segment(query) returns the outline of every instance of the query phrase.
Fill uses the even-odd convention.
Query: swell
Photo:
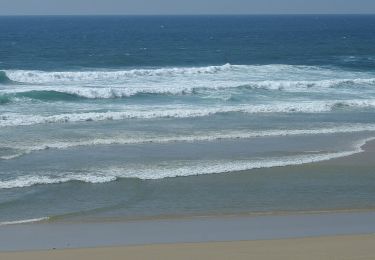
[[[203,161],[182,165],[177,165],[173,167],[154,166],[141,166],[134,168],[129,167],[123,168],[113,168],[97,170],[93,170],[82,173],[65,173],[57,175],[46,174],[40,175],[22,176],[7,180],[0,181],[0,189],[7,189],[28,187],[36,185],[49,184],[56,184],[75,181],[90,183],[105,183],[115,181],[122,178],[136,178],[146,180],[188,176],[208,174],[226,173],[265,168],[279,167],[297,165],[318,162],[352,155],[358,153],[363,152],[362,146],[375,138],[368,138],[358,142],[353,146],[353,150],[347,151],[294,156],[288,156],[268,159],[248,160],[218,161]]]

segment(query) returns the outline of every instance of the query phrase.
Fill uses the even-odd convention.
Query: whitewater
[[[89,183],[104,183],[118,180],[120,178],[137,178],[146,180],[153,179],[159,179],[175,177],[194,176],[204,174],[212,174],[244,171],[246,170],[266,168],[287,166],[304,164],[329,160],[336,158],[344,157],[363,152],[362,148],[366,143],[375,139],[375,137],[364,139],[352,144],[351,150],[332,153],[313,153],[309,155],[294,156],[290,156],[275,158],[264,158],[256,160],[222,161],[197,161],[193,163],[187,162],[180,162],[175,165],[170,165],[166,167],[160,166],[159,167],[143,165],[128,166],[125,168],[120,168],[112,167],[108,169],[89,169],[82,173],[78,174],[73,172],[55,173],[39,173],[35,175],[23,176],[11,179],[0,181],[0,189],[7,189],[27,187],[35,185],[48,184],[57,184],[66,182],[77,181]]]

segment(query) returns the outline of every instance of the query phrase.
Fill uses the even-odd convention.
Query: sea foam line
[[[185,142],[198,142],[224,140],[243,139],[262,137],[292,136],[299,135],[337,134],[344,133],[351,133],[371,131],[375,131],[375,124],[352,124],[350,125],[341,125],[329,128],[303,129],[270,130],[258,131],[233,131],[211,132],[197,132],[190,135],[162,136],[141,136],[123,135],[106,138],[96,138],[89,140],[84,140],[56,142],[51,142],[34,145],[21,146],[13,145],[11,149],[16,149],[17,153],[9,155],[0,156],[0,159],[8,160],[16,158],[23,155],[38,151],[50,149],[67,149],[82,146],[109,145],[142,144],[147,143],[162,143]]]
[[[198,106],[174,106],[168,105],[156,107],[148,106],[128,106],[126,111],[91,112],[59,114],[47,116],[37,115],[28,115],[9,113],[0,114],[0,127],[32,125],[50,123],[65,123],[72,122],[95,121],[115,120],[136,119],[171,118],[187,118],[204,117],[224,113],[242,113],[246,114],[267,113],[316,113],[329,112],[336,109],[349,108],[375,108],[375,99],[354,99],[352,100],[338,100],[316,101],[282,102],[266,104],[258,104],[252,105],[244,104],[225,106],[204,107]]]
[[[354,144],[353,150],[349,151],[335,152],[319,154],[315,154],[296,156],[288,156],[269,159],[249,160],[217,161],[196,161],[192,162],[166,166],[151,166],[139,165],[133,168],[129,167],[123,168],[113,168],[97,170],[93,170],[78,174],[72,173],[68,173],[57,175],[22,176],[12,179],[0,181],[0,189],[5,189],[20,188],[44,184],[55,184],[73,181],[79,181],[89,183],[102,183],[111,182],[123,178],[137,178],[145,180],[159,179],[175,177],[181,177],[197,175],[235,172],[256,169],[278,167],[297,165],[324,161],[337,158],[344,157],[363,152],[362,146],[368,142],[374,140],[375,138],[371,137],[360,141]]]
[[[21,224],[32,223],[44,221],[49,219],[49,217],[41,217],[43,218],[26,219],[21,220],[9,221],[0,222],[0,226],[11,225]]]

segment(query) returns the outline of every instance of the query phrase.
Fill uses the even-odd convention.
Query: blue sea
[[[134,219],[148,217],[351,209],[364,209],[375,207],[375,180],[374,167],[361,165],[341,166],[324,165],[320,162],[360,153],[365,142],[375,137],[375,15],[276,15],[270,16],[0,16],[0,223],[5,224],[42,219],[100,219],[109,218]]]

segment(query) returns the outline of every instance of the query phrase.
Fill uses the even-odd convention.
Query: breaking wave
[[[62,100],[73,100],[78,98],[97,99],[123,98],[146,94],[153,95],[191,95],[205,93],[211,91],[226,90],[250,90],[259,89],[270,90],[287,91],[291,92],[296,91],[317,91],[322,88],[332,88],[347,85],[375,85],[375,78],[367,79],[341,79],[313,81],[271,81],[273,80],[254,82],[244,82],[240,85],[234,84],[222,84],[216,85],[212,82],[212,86],[199,87],[191,86],[163,86],[133,87],[77,87],[70,86],[58,87],[46,87],[42,88],[38,87],[22,89],[15,88],[4,90],[0,93],[0,98],[4,99],[21,98],[27,98],[47,101]]]
[[[144,69],[134,69],[118,71],[113,71],[109,70],[105,71],[68,71],[54,72],[38,71],[12,70],[6,71],[9,78],[15,81],[19,82],[35,84],[53,83],[76,82],[108,81],[127,80],[125,79],[141,77],[170,76],[186,75],[213,74],[224,71],[230,71],[247,67],[244,65],[236,65],[226,64],[221,66],[194,67],[188,68],[181,67],[179,68],[166,68]]]
[[[353,90],[375,86],[375,74],[341,70],[337,68],[329,68],[309,66],[276,64],[268,65],[236,65],[226,64],[221,66],[162,68],[147,69],[109,70],[83,71],[62,71],[58,72],[17,70],[6,70],[0,72],[0,84],[5,85],[0,90],[0,102],[4,104],[13,101],[19,101],[23,98],[36,99],[46,101],[63,100],[71,100],[79,98],[92,99],[104,99],[133,97],[139,95],[194,95],[198,94],[209,95],[218,91],[227,92],[262,90],[294,92],[319,92],[324,89],[349,88]]]
[[[369,138],[356,143],[352,151],[348,151],[325,153],[295,156],[289,156],[274,158],[251,160],[215,161],[205,161],[193,162],[171,166],[144,166],[121,168],[113,168],[101,170],[94,170],[83,173],[67,173],[56,175],[51,174],[41,175],[22,176],[11,179],[0,181],[0,189],[5,189],[20,188],[43,184],[55,184],[76,181],[91,183],[103,183],[115,181],[121,178],[137,178],[146,180],[188,176],[221,173],[227,173],[255,169],[298,165],[328,160],[336,158],[343,157],[358,153],[363,152],[362,146],[367,142],[375,138]]]
[[[14,82],[7,76],[6,72],[2,71],[0,71],[0,84],[10,84]]]
[[[45,116],[41,115],[26,115],[15,113],[5,113],[0,116],[0,127],[31,125],[49,123],[66,123],[73,122],[96,121],[114,120],[137,119],[168,118],[190,118],[211,116],[219,114],[236,113],[252,114],[257,113],[317,113],[328,112],[343,109],[375,108],[375,99],[357,99],[355,100],[338,100],[316,101],[281,102],[265,104],[251,105],[246,104],[215,106],[211,107],[193,106],[181,106],[165,105],[161,107],[145,106],[127,106],[125,111],[92,112],[76,113],[69,113]]]

